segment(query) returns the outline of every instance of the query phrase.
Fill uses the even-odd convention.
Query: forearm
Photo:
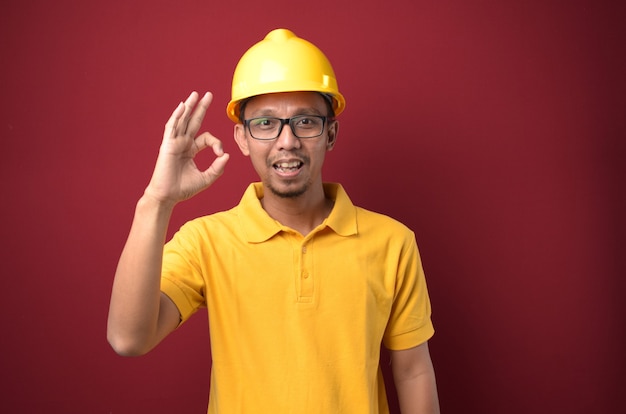
[[[391,351],[391,361],[393,376],[401,411],[402,414],[439,414],[440,411],[434,370],[427,342],[410,349],[395,351]]]
[[[396,387],[400,409],[402,414],[439,414],[440,412],[434,372],[425,372],[415,377],[407,379],[396,381],[395,385]]]
[[[153,347],[159,336],[159,320],[161,296],[160,289],[160,278],[162,262],[162,253],[169,221],[174,206],[160,203],[149,197],[145,196],[138,201],[131,229],[117,267],[112,291],[108,322],[108,340],[118,353],[129,355],[141,354]]]

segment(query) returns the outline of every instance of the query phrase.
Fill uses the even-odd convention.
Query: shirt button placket
[[[300,294],[301,298],[306,299],[311,299],[313,295],[313,279],[309,268],[310,264],[309,263],[310,257],[307,257],[308,248],[306,244],[303,244],[301,249],[302,257],[301,282],[301,290]]]

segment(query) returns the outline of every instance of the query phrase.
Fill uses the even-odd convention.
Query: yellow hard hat
[[[254,45],[244,53],[236,67],[233,77],[231,100],[227,107],[227,116],[235,122],[239,122],[240,102],[245,99],[262,94],[284,92],[307,91],[315,91],[331,96],[335,116],[339,115],[345,108],[345,100],[339,91],[337,83],[333,69],[329,61],[320,49],[308,41],[298,37],[291,31],[285,29],[276,29],[267,34],[264,39]]]

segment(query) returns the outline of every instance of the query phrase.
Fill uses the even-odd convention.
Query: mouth
[[[290,161],[288,162],[280,162],[273,164],[273,167],[277,172],[287,174],[294,173],[298,171],[302,166],[304,162],[298,161]]]

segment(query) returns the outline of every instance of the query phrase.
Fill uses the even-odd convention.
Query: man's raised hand
[[[208,92],[200,99],[198,93],[193,91],[185,102],[181,102],[173,112],[165,126],[164,134],[154,172],[145,193],[156,201],[173,205],[189,198],[209,187],[222,173],[230,155],[224,152],[221,141],[208,132],[196,136],[200,128],[206,112],[212,100],[212,94]],[[211,147],[216,157],[208,168],[202,172],[196,165],[194,158],[198,153],[208,147]]]

